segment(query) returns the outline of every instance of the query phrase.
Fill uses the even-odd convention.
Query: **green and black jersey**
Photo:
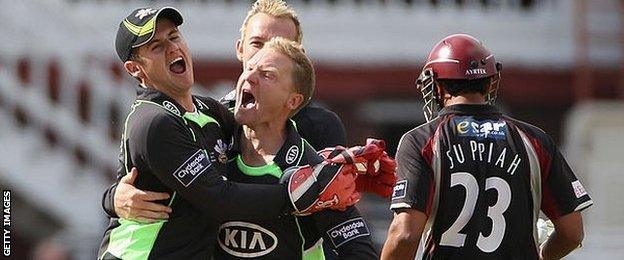
[[[325,250],[337,250],[340,259],[377,259],[378,257],[373,247],[368,227],[356,208],[352,206],[345,211],[326,210],[306,217],[284,216],[276,217],[269,220],[252,220],[234,219],[225,222],[220,226],[218,234],[218,245],[215,251],[215,259],[325,259],[322,245],[323,238],[330,241],[332,246]],[[249,166],[244,163],[241,156],[237,155],[234,160],[228,166],[228,178],[233,181],[245,183],[279,184],[283,171],[292,167],[317,164],[324,161],[309,144],[298,133],[293,123],[289,121],[287,126],[288,136],[271,164],[258,167]],[[237,148],[238,133],[235,137],[234,147]],[[265,210],[262,204],[256,210]]]
[[[196,110],[193,114],[186,111],[171,98],[155,90],[138,87],[138,96],[125,122],[121,150],[123,163],[118,180],[134,166],[138,169],[139,174],[134,184],[138,189],[169,193],[171,198],[160,203],[171,206],[173,211],[168,220],[147,224],[112,217],[104,236],[99,253],[99,259],[209,259],[212,255],[219,224],[228,219],[243,219],[250,221],[275,218],[288,210],[288,202],[286,188],[279,185],[243,184],[230,182],[224,177],[235,123],[232,115],[216,101],[210,98],[192,97]],[[110,189],[106,196],[112,196],[115,189]],[[112,200],[107,201],[112,205]]]

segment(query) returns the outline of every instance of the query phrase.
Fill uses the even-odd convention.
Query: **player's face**
[[[152,40],[144,46],[139,47],[138,51],[139,61],[137,65],[143,71],[145,83],[150,86],[162,91],[167,92],[173,91],[178,92],[188,91],[194,82],[193,73],[193,66],[187,45],[181,34],[173,22],[168,19],[158,19],[156,27],[156,31]]]
[[[239,78],[239,83],[237,87],[237,96],[235,110],[235,119],[241,124],[247,125],[252,127],[263,124],[282,123],[288,119],[291,112],[299,106],[303,99],[303,95],[295,92],[293,82],[293,62],[289,57],[271,49],[261,49],[248,61],[247,66]]]
[[[237,45],[236,47],[238,60],[243,63],[243,69],[248,60],[263,47],[264,43],[274,37],[282,37],[294,41],[296,40],[297,32],[296,26],[292,20],[288,18],[279,18],[263,13],[259,13],[251,17],[247,24],[245,38],[237,40]]]

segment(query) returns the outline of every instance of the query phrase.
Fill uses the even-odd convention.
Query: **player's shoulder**
[[[342,124],[340,117],[334,112],[326,108],[319,106],[315,104],[309,104],[302,108],[294,117],[294,119],[300,118],[304,118],[310,121],[314,124],[329,124],[338,123]]]
[[[196,99],[200,106],[203,105],[205,105],[209,108],[207,109],[220,110],[224,106],[218,101],[210,97],[202,96],[192,96]]]
[[[436,131],[439,126],[445,119],[441,117],[437,117],[431,121],[420,125],[410,130],[403,135],[399,143],[400,144],[404,142],[410,142],[420,146],[424,145],[434,136]]]
[[[125,124],[125,128],[129,138],[135,141],[149,139],[153,137],[155,133],[158,134],[167,134],[184,128],[183,121],[181,118],[181,113],[178,108],[173,105],[171,105],[142,100],[138,100],[133,106]]]
[[[171,124],[176,122],[183,115],[181,109],[179,108],[170,101],[166,101],[159,103],[151,101],[141,100],[137,100],[134,105],[130,115],[136,117],[132,121],[141,125],[153,125],[155,122],[159,124]]]
[[[510,123],[516,128],[521,131],[529,137],[537,140],[541,143],[550,145],[554,145],[554,141],[552,139],[549,134],[539,127],[524,121],[507,116],[504,116],[504,120],[508,123]]]

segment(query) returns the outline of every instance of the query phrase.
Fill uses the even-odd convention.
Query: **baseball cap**
[[[183,19],[181,13],[175,8],[168,6],[159,9],[147,7],[134,10],[120,23],[117,33],[115,45],[118,56],[124,62],[129,60],[133,49],[141,46],[149,42],[154,36],[156,29],[156,22],[159,17],[166,17],[172,21],[177,27],[183,23]]]

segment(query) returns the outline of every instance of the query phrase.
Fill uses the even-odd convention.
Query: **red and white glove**
[[[352,165],[358,174],[356,181],[356,189],[360,192],[369,192],[377,194],[383,197],[390,197],[397,179],[396,172],[396,165],[395,160],[388,156],[385,150],[385,143],[383,140],[371,139],[367,139],[367,144],[364,146],[358,146],[349,148],[345,148],[340,146],[333,148],[326,148],[318,153],[328,161],[335,164]]]
[[[353,205],[359,201],[361,196],[356,190],[355,181],[358,175],[353,166],[346,164],[333,164],[325,161],[313,166],[308,166],[292,167],[285,170],[281,182],[287,186],[289,198],[293,209],[293,214],[302,216],[311,214],[326,209],[344,210],[349,206]]]

